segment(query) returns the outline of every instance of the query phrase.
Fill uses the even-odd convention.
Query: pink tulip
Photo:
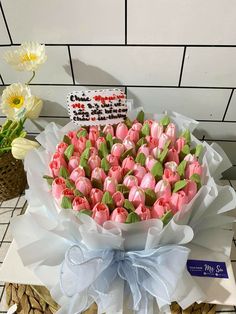
[[[58,200],[58,198],[59,200],[64,189],[66,189],[66,186],[65,179],[63,178],[59,177],[55,179],[54,180],[52,184],[52,194],[54,198]]]
[[[161,181],[158,181],[155,187],[155,192],[157,196],[157,198],[162,198],[166,200],[169,200],[171,196],[171,187],[169,182],[164,180],[159,180]]]
[[[116,130],[116,136],[118,139],[125,140],[123,139],[127,136],[128,132],[128,127],[125,125],[127,124],[125,124],[121,122],[121,123],[118,124]]]
[[[126,173],[134,168],[135,162],[133,158],[134,157],[129,156],[127,157],[123,160],[122,165],[123,173]]]
[[[118,158],[110,154],[108,154],[106,158],[110,165],[113,166],[118,166],[119,164]]]
[[[105,204],[101,203],[98,203],[93,207],[92,212],[93,212],[92,217],[98,224],[103,225],[103,223],[109,220],[110,216],[109,209]]]
[[[196,194],[197,192],[197,186],[196,182],[189,180],[183,190],[185,193],[188,199],[188,202],[190,202]]]
[[[132,125],[132,129],[136,131],[141,131],[142,127],[142,124],[138,122],[136,122]]]
[[[161,135],[163,132],[163,126],[158,124],[159,123],[155,121],[152,123],[151,130],[151,136],[154,138],[159,139]]]
[[[177,170],[178,164],[174,161],[169,161],[171,162],[166,162],[164,165],[164,166],[166,169],[170,169],[172,172],[176,172]]]
[[[82,197],[78,196],[74,198],[72,205],[73,210],[77,211],[84,210],[90,210],[90,206],[87,199],[84,197]]]
[[[60,176],[59,175],[60,169],[62,166],[66,168],[67,168],[67,164],[63,156],[58,153],[58,155],[54,154],[53,159],[49,164],[49,167],[53,176],[54,177]]]
[[[124,195],[120,192],[118,191],[114,193],[112,197],[114,202],[115,202],[116,207],[122,207],[125,201]]]
[[[175,144],[175,148],[178,154],[180,153],[186,143],[186,142],[185,138],[181,137],[180,138],[176,140]]]
[[[104,137],[98,137],[96,141],[96,147],[99,151],[101,143],[106,143],[106,141]]]
[[[123,144],[124,145],[126,150],[133,149],[134,153],[135,151],[135,143],[133,141],[132,142],[128,136],[124,139]]]
[[[113,166],[109,169],[108,176],[109,176],[113,178],[119,183],[121,183],[123,175],[122,177],[122,168],[119,166]]]
[[[92,187],[91,181],[88,178],[84,177],[80,177],[80,179],[79,177],[75,183],[77,189],[86,196],[88,196],[90,194]]]
[[[158,146],[158,148],[163,149],[165,145],[168,141],[169,139],[168,135],[167,135],[164,133],[162,133],[159,139]]]
[[[90,125],[89,132],[92,131],[98,131],[99,133],[99,127],[96,125],[92,125],[91,127]]]
[[[85,172],[83,168],[79,166],[80,167],[75,168],[71,173],[70,175],[70,179],[74,182],[76,182],[77,181],[79,177],[85,177]]]
[[[187,204],[188,200],[188,199],[184,191],[179,191],[177,192],[172,194],[171,199],[170,197],[170,202],[171,208],[174,212],[181,211],[184,205]]]
[[[91,180],[95,179],[96,180],[103,182],[104,182],[105,178],[106,178],[106,174],[102,168],[98,168],[98,167],[94,169],[93,168],[91,175]]]
[[[134,143],[138,143],[137,142],[139,139],[139,133],[140,133],[139,131],[132,128],[130,130],[129,128],[128,135],[131,141],[132,140]]]
[[[90,147],[89,150],[89,154],[90,158],[92,156],[97,156],[98,154],[98,150],[94,147]]]
[[[94,207],[96,204],[101,202],[102,201],[103,193],[100,189],[94,188],[93,188],[90,193],[90,198],[92,207]]]
[[[136,186],[132,187],[129,193],[129,201],[132,202],[135,207],[138,207],[139,204],[143,204],[144,206],[145,202],[145,194],[143,189],[139,187],[134,187]]]
[[[152,125],[154,122],[153,120],[149,119],[150,120],[145,120],[143,124],[148,124],[151,129]]]
[[[68,163],[68,169],[70,173],[79,166],[80,162],[80,157],[75,156],[71,156],[71,157]]]
[[[176,139],[176,127],[174,123],[169,123],[167,127],[166,126],[165,134],[168,135],[168,136],[171,141],[172,146],[175,143]]]
[[[109,125],[106,125],[103,129],[103,134],[104,132],[107,136],[107,134],[111,134],[113,138],[114,134],[114,130],[113,126],[108,124]]]
[[[186,178],[188,179],[194,174],[198,174],[200,177],[202,174],[202,166],[198,163],[200,162],[196,161],[188,165],[187,166],[185,173]]]
[[[67,136],[71,139],[77,138],[77,131],[69,131],[67,134]],[[79,129],[82,130],[82,129],[83,128]]]
[[[151,173],[147,173],[143,178],[140,185],[141,188],[145,189],[149,188],[150,189],[154,189],[156,184],[155,178],[154,177]]]
[[[145,163],[146,168],[148,171],[152,171],[151,170],[156,163],[157,161],[152,155],[148,155],[150,156],[147,156]]]
[[[172,185],[176,182],[180,180],[180,177],[178,173],[176,172],[174,172],[169,169],[164,169],[163,180],[167,181]]]
[[[142,144],[138,150],[138,154],[141,153],[142,153],[147,157],[150,153],[150,152],[149,148],[147,144],[143,144],[143,146]]]
[[[80,138],[72,139],[72,143],[74,146],[75,150],[80,152],[81,155],[82,153],[86,147],[87,138],[81,136]]]
[[[134,173],[133,173],[136,178],[137,178],[138,182],[138,184],[140,184],[142,180],[142,179],[147,172],[145,168],[139,164],[135,164],[133,169],[134,171]]]
[[[179,156],[177,151],[173,148],[172,148],[170,149],[169,150],[167,156],[167,161],[173,161],[177,163],[178,165],[179,163]]]
[[[101,165],[101,160],[99,156],[97,155],[95,156],[91,156],[88,160],[88,164],[91,170],[93,170],[97,167],[100,167]]]
[[[131,175],[129,175],[125,177],[123,181],[123,184],[129,188],[132,188],[134,186],[138,186],[138,180],[135,176]]]
[[[115,143],[112,147],[111,150],[111,154],[116,157],[119,158],[120,158],[120,156],[124,153],[125,149],[125,146],[123,144],[119,143]]]
[[[63,197],[66,197],[72,200],[73,200],[75,196],[74,197],[74,193],[73,190],[69,189],[70,188],[65,188],[62,192],[60,198],[60,204],[62,201]]]
[[[193,155],[191,154],[189,154],[185,156],[184,160],[188,161],[186,162],[190,164],[196,162],[197,162],[197,158]]]
[[[127,210],[122,207],[119,207],[115,209],[112,213],[110,218],[113,222],[114,221],[121,223],[124,223],[126,221],[128,214]]]
[[[88,139],[91,141],[92,145],[96,145],[95,144],[99,136],[99,131],[95,129],[94,130],[92,129],[91,131],[91,128],[88,135]]]
[[[151,136],[147,136],[145,137],[146,139],[148,144],[147,144],[150,150],[151,151],[158,146],[158,139],[155,138]]]
[[[80,157],[81,155],[78,151],[76,151],[78,152],[74,151],[72,156]]]
[[[160,148],[156,147],[152,150],[152,156],[156,159],[158,159],[159,156],[162,151]]]
[[[142,221],[143,220],[147,220],[151,219],[151,214],[150,209],[146,207],[142,204],[138,204],[140,205],[136,208],[135,213],[138,214]]]
[[[158,218],[158,219],[162,218],[163,215],[170,210],[170,205],[168,201],[164,198],[160,197],[162,198],[156,199],[158,200],[154,203],[153,208],[151,212],[152,218]]]
[[[56,150],[61,154],[63,154],[66,149],[68,146],[69,145],[63,142],[62,142],[60,143],[56,146]]]
[[[118,183],[116,179],[115,178],[107,177],[106,178],[104,182],[104,191],[108,191],[112,196],[116,191],[116,188]]]

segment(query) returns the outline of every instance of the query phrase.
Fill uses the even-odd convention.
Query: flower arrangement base
[[[45,287],[41,286],[34,286],[18,284],[8,283],[6,286],[6,301],[8,308],[14,304],[18,305],[17,313],[22,314],[42,314],[40,313],[51,314],[55,313],[60,308],[56,303],[51,297],[49,291]],[[176,303],[171,304],[171,314],[216,314],[216,305],[208,304],[204,303],[198,304],[196,303],[184,310]],[[95,303],[90,308],[82,314],[97,314],[97,307]]]
[[[27,181],[22,160],[18,160],[13,157],[11,153],[11,151],[0,156],[0,201],[5,201],[12,198],[16,197],[22,193],[26,187]]]

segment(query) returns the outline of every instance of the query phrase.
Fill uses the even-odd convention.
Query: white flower
[[[38,118],[41,111],[43,105],[43,101],[39,98],[35,96],[32,96],[30,100],[26,105],[26,109],[25,116],[31,120],[36,119]]]
[[[46,61],[47,57],[45,53],[45,46],[35,42],[25,42],[17,49],[13,51],[9,51],[5,54],[5,58],[6,62],[13,66],[16,70],[21,71],[34,71],[42,64]]]
[[[31,92],[29,87],[23,84],[19,83],[15,83],[11,85],[4,89],[2,96],[0,107],[1,108],[3,113],[7,116],[8,119],[17,120],[22,119],[25,114],[26,108],[30,106],[30,102],[32,101],[32,97]]]
[[[12,150],[12,154],[15,159],[24,159],[27,153],[31,150],[40,146],[37,142],[33,141],[23,138],[20,137],[13,140],[11,145],[12,147],[11,152]]]

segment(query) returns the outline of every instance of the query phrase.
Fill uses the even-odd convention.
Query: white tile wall
[[[86,47],[71,47],[71,53],[75,77],[77,83],[84,84],[115,84],[138,85],[172,85],[177,86],[178,84],[183,53],[183,47],[90,47]]]
[[[223,87],[232,86],[232,87],[236,86],[236,47],[189,47],[186,51],[185,59],[184,68],[182,79],[182,86],[216,86]]]
[[[225,120],[230,121],[235,121],[236,119],[236,92],[234,91],[232,98],[230,102],[230,106],[229,107],[226,115]]]
[[[219,139],[232,141],[236,141],[236,123],[232,123],[224,122],[225,123],[219,122],[213,122],[209,121],[205,122],[201,121],[196,131],[195,132],[200,139],[203,135],[205,135],[207,139],[214,139],[219,140]]]
[[[4,21],[3,16],[1,10],[0,12],[0,44],[10,44],[10,41],[7,31]]]
[[[128,43],[145,44],[205,44],[210,45],[235,44],[236,40],[236,33],[232,30],[236,28],[235,10],[236,12],[236,2],[232,0],[155,0],[128,0]]]
[[[124,6],[124,1],[118,0],[67,0],[69,1],[61,0],[30,0],[3,0],[2,3],[10,28],[11,33],[14,43],[20,43],[26,40],[36,40],[40,42],[49,43],[106,43],[110,44],[115,43],[124,43],[124,21],[125,17]]]
[[[37,74],[33,82],[35,83],[62,84],[71,84],[73,83],[72,79],[68,53],[68,48],[65,46],[56,47],[54,46],[47,46],[47,54],[48,58],[46,64],[42,65],[37,72]],[[3,79],[6,84],[10,84],[17,81],[23,82],[27,82],[31,76],[31,73],[23,72],[16,71],[6,63],[3,57],[6,51],[9,50],[9,47],[0,47],[0,69]]]
[[[128,88],[128,98],[133,98],[136,105],[144,106],[145,110],[152,112],[161,112],[166,109],[176,111],[196,119],[204,119],[215,120],[222,119],[230,94],[230,90],[218,89],[200,89],[178,88],[173,88],[169,89],[163,88]]]

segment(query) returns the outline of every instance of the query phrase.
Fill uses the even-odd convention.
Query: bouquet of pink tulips
[[[166,116],[159,121],[145,120],[142,110],[134,121],[127,119],[117,125],[108,125],[104,127],[92,126],[87,128],[82,127],[75,131],[68,132],[57,146],[56,151],[53,155],[49,165],[51,172],[51,176],[44,176],[52,186],[52,194],[56,201],[62,208],[71,209],[77,213],[89,214],[97,223],[102,225],[105,221],[110,220],[125,223],[130,223],[153,218],[159,218],[166,224],[176,212],[181,211],[183,207],[193,199],[201,185],[202,167],[198,160],[202,149],[202,145],[192,145],[189,129],[178,135],[175,124]]]

